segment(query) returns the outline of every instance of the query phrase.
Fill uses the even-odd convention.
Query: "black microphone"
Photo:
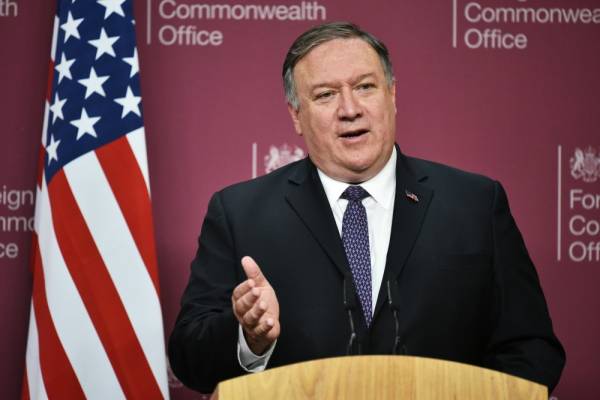
[[[357,336],[354,324],[353,317],[353,310],[355,310],[357,306],[355,293],[352,282],[352,278],[345,276],[343,283],[343,302],[348,314],[348,316],[351,333],[347,347],[347,355],[351,355],[354,344],[357,340]],[[358,355],[362,354],[361,351],[360,343],[358,343]]]
[[[407,354],[406,346],[402,346],[400,354],[399,352],[401,340],[400,337],[400,326],[398,314],[399,307],[397,302],[396,296],[393,296],[392,293],[396,294],[395,285],[394,286],[394,290],[392,290],[392,285],[389,279],[386,283],[387,285],[388,303],[394,317],[395,327],[395,336],[393,345],[392,354],[396,355],[401,354]]]

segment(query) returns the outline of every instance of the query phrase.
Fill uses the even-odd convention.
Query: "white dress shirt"
[[[373,313],[383,278],[391,233],[396,183],[396,163],[397,155],[395,147],[390,158],[382,170],[372,178],[360,184],[370,195],[361,201],[367,213],[370,255],[371,261],[372,311]],[[349,185],[347,183],[335,180],[318,169],[318,173],[333,214],[339,232],[341,237],[343,216],[349,201],[340,197]],[[275,341],[266,353],[260,356],[255,355],[248,346],[240,324],[238,339],[238,359],[242,368],[249,372],[259,372],[265,369],[276,344]]]

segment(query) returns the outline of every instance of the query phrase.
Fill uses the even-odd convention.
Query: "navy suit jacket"
[[[555,336],[536,272],[510,211],[505,193],[500,184],[487,178],[431,162],[403,156],[399,151],[396,172],[396,189],[391,236],[383,281],[378,297],[371,326],[366,326],[353,291],[348,292],[357,339],[351,352],[366,354],[391,354],[398,335],[400,352],[404,354],[440,358],[482,366],[520,376],[553,388],[557,383],[565,361],[564,350]],[[215,194],[210,201],[200,236],[198,252],[192,264],[190,280],[182,299],[182,308],[170,339],[169,353],[172,369],[184,384],[199,391],[211,392],[218,382],[244,373],[237,359],[238,324],[232,312],[231,297],[233,288],[246,279],[239,261],[245,254],[253,257],[275,290],[280,306],[281,333],[268,367],[346,354],[351,331],[344,299],[344,284],[353,286],[341,239],[315,166],[307,158],[254,180],[231,186]],[[399,336],[396,331],[393,307],[398,310]],[[391,307],[388,301],[388,282],[394,299]],[[417,202],[405,195],[407,191],[419,197]]]

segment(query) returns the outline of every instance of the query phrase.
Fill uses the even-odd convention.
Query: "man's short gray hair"
[[[378,56],[382,65],[387,84],[391,87],[394,81],[392,66],[387,48],[384,43],[369,33],[362,30],[355,24],[348,22],[331,22],[314,27],[299,36],[294,42],[290,48],[285,58],[282,72],[285,94],[288,103],[296,110],[300,107],[293,75],[295,65],[314,48],[326,42],[336,39],[345,39],[358,38],[364,41],[374,49]]]

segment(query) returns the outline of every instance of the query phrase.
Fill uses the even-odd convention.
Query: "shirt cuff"
[[[266,369],[269,360],[274,350],[277,340],[276,340],[263,355],[255,355],[249,347],[245,338],[241,325],[239,325],[238,334],[238,338],[237,353],[240,366],[247,372],[260,372]]]

